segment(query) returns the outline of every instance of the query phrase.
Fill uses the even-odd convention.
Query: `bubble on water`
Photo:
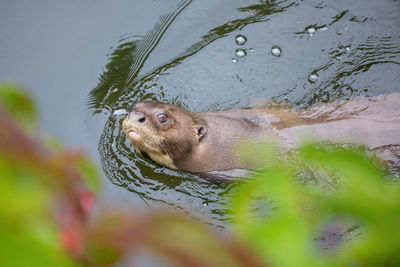
[[[237,64],[239,62],[238,59],[234,58],[232,58],[232,62],[235,64]]]
[[[244,45],[247,41],[247,38],[245,36],[241,35],[237,35],[235,38],[236,44],[240,45]]]
[[[235,53],[238,58],[242,58],[246,56],[246,54],[247,54],[245,49],[242,49],[240,48],[236,50]]]
[[[128,111],[124,109],[117,109],[119,110],[115,110],[113,113],[113,115],[117,115],[116,116],[128,114]]]
[[[351,50],[349,46],[345,47],[345,50],[348,52]]]
[[[316,83],[314,82],[318,81],[319,77],[315,72],[314,74],[312,74],[308,76],[308,80],[312,83]]]
[[[307,29],[307,32],[311,38],[316,32],[316,29],[313,27],[311,27]]]
[[[273,56],[280,57],[282,53],[282,51],[280,47],[278,46],[273,46],[271,49],[271,53]]]

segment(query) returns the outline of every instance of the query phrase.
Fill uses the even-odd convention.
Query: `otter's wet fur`
[[[394,93],[387,96],[369,97],[357,97],[349,101],[340,101],[320,105],[313,108],[299,111],[294,111],[284,108],[273,108],[251,109],[207,112],[192,112],[174,105],[153,101],[137,102],[123,123],[123,130],[132,144],[138,152],[158,163],[173,169],[179,169],[191,172],[203,172],[236,169],[250,169],[260,166],[253,166],[240,160],[237,152],[238,144],[243,141],[249,141],[258,142],[268,137],[273,138],[284,147],[291,148],[296,146],[301,138],[307,134],[321,140],[326,140],[334,142],[352,142],[365,144],[373,149],[389,145],[400,145],[400,93]]]

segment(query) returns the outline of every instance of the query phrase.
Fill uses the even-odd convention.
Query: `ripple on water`
[[[309,27],[308,29],[307,27],[307,32],[310,37],[314,36],[316,32],[316,29],[313,27]]]
[[[113,115],[118,116],[123,115],[127,115],[128,113],[129,112],[125,109],[117,109],[119,110],[115,110],[113,113]]]
[[[290,5],[291,15],[295,14],[293,23],[276,23],[290,17],[285,12],[284,1],[259,1],[265,4],[256,6],[260,10],[255,10],[253,5],[238,11],[249,18],[236,18],[223,24],[211,25],[206,35],[194,38],[190,47],[177,46],[176,57],[171,57],[171,61],[158,65],[150,61],[145,62],[156,69],[147,76],[136,76],[147,57],[154,45],[162,36],[153,38],[154,32],[142,40],[135,38],[119,46],[110,57],[110,64],[106,66],[109,73],[101,76],[101,83],[92,94],[96,105],[90,107],[107,111],[112,110],[112,114],[105,126],[99,145],[99,151],[103,168],[110,181],[144,197],[181,208],[194,214],[198,211],[210,217],[210,221],[217,225],[223,225],[227,217],[224,213],[223,203],[233,190],[229,184],[216,185],[208,183],[194,175],[162,168],[136,154],[121,130],[122,119],[132,102],[145,99],[156,99],[199,111],[219,109],[223,107],[239,107],[240,100],[247,97],[276,96],[300,108],[338,97],[350,97],[371,85],[371,94],[384,91],[396,86],[399,81],[400,51],[398,29],[393,26],[397,20],[387,18],[386,29],[375,30],[372,19],[367,23],[347,21],[350,19],[344,11],[333,18],[331,13],[349,9],[349,13],[366,13],[365,17],[373,16],[372,7],[376,1],[369,0],[368,9],[358,10],[344,0],[339,4],[332,2],[333,8],[322,8],[318,10],[324,24],[319,27],[318,21],[308,21],[306,12],[306,5]],[[238,64],[246,53],[245,47],[253,57],[252,48],[246,47],[248,38],[257,44],[256,50],[263,46],[264,55],[279,57],[283,54],[281,47],[272,45],[265,35],[258,43],[256,36],[262,36],[259,30],[267,28],[273,21],[277,37],[268,36],[290,51],[291,57],[284,65],[276,66],[281,70],[287,71],[293,79],[293,84],[285,82],[289,77],[267,79],[259,72],[239,73],[239,75],[254,74],[254,83],[245,87],[250,94],[209,98],[215,88],[222,87],[228,82],[222,78],[233,69],[221,68],[224,72],[215,72],[208,59],[213,59],[215,46],[224,50],[224,42],[213,42],[227,37],[227,43],[235,47],[227,59],[232,58],[232,64]],[[273,87],[272,81],[284,85],[275,91],[259,90],[257,84],[268,88]],[[263,69],[266,57],[260,57],[253,69]],[[335,32],[344,30],[344,23],[351,25],[345,35],[337,36]],[[282,35],[281,32],[293,32],[293,26],[302,30],[298,33]],[[246,36],[233,34],[242,28],[246,29]],[[358,0],[358,7],[364,7],[366,0]],[[209,81],[202,79],[195,80],[192,76],[201,77],[209,77]],[[111,95],[111,88],[122,88],[117,92]],[[309,38],[317,33],[325,38]],[[202,69],[206,70],[203,76],[197,75]],[[314,90],[314,83],[318,83],[318,90]],[[231,86],[242,86],[242,83],[236,83]],[[249,27],[253,24],[259,23],[258,27]],[[186,25],[182,33],[188,33]],[[313,66],[311,71],[307,71],[308,66]],[[204,100],[204,105],[195,106]],[[230,68],[239,67],[226,64]],[[221,62],[215,59],[215,65]],[[295,18],[305,17],[300,21]],[[156,78],[158,86],[154,86]],[[180,28],[176,27],[172,33]],[[207,49],[207,53],[200,54]]]

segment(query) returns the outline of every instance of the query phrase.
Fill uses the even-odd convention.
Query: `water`
[[[236,57],[241,58],[245,57],[247,54],[246,50],[239,48],[241,49],[238,49],[235,51]]]
[[[237,35],[235,38],[236,44],[240,45],[244,45],[247,41],[247,38],[245,36],[241,35]]]
[[[43,130],[61,137],[67,144],[85,147],[98,161],[104,171],[106,191],[114,197],[121,195],[135,204],[142,203],[141,197],[150,205],[170,205],[219,226],[225,225],[228,219],[223,203],[227,202],[232,190],[232,184],[214,184],[188,173],[170,170],[137,156],[121,131],[122,120],[135,101],[153,99],[171,103],[196,111],[241,108],[248,106],[252,101],[273,99],[301,109],[334,99],[346,99],[359,93],[370,96],[400,91],[400,2],[391,0],[323,1],[258,1],[254,0],[180,1],[116,1],[111,4],[105,1],[94,4],[41,1],[33,3],[17,0],[0,9],[0,41],[0,75],[22,81],[35,93],[42,108]]]
[[[313,27],[311,27],[307,29],[307,32],[311,38],[316,32],[316,29]]]
[[[308,76],[308,80],[312,83],[314,83],[318,81],[319,77],[318,75],[314,73],[315,74],[312,74]]]
[[[273,46],[271,49],[271,53],[273,56],[280,57],[282,53],[282,51],[280,47],[278,46]]]

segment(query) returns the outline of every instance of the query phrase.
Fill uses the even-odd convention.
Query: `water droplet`
[[[246,50],[242,49],[240,49],[240,48],[236,50],[235,53],[238,58],[242,58],[246,56]]]
[[[328,30],[328,27],[325,26],[325,27],[319,29],[320,31],[324,31]]]
[[[320,77],[316,74],[313,74],[309,75],[308,79],[311,83],[315,83],[319,78]]]
[[[316,32],[316,29],[313,27],[311,27],[307,29],[307,32],[311,38]]]
[[[241,35],[237,35],[235,38],[236,44],[240,45],[244,45],[247,41],[247,38],[245,36]]]
[[[204,206],[208,206],[208,204],[207,203],[203,203]]]
[[[345,50],[348,52],[351,50],[350,47],[346,46],[348,47],[345,47]]]
[[[343,57],[340,56],[336,56],[336,59],[339,60]]]
[[[254,52],[254,49],[252,48],[248,49],[251,51],[249,52]]]
[[[236,64],[239,62],[236,58],[232,58],[232,62]]]
[[[282,51],[280,47],[278,46],[273,46],[271,49],[271,53],[273,56],[280,57],[282,53]]]

